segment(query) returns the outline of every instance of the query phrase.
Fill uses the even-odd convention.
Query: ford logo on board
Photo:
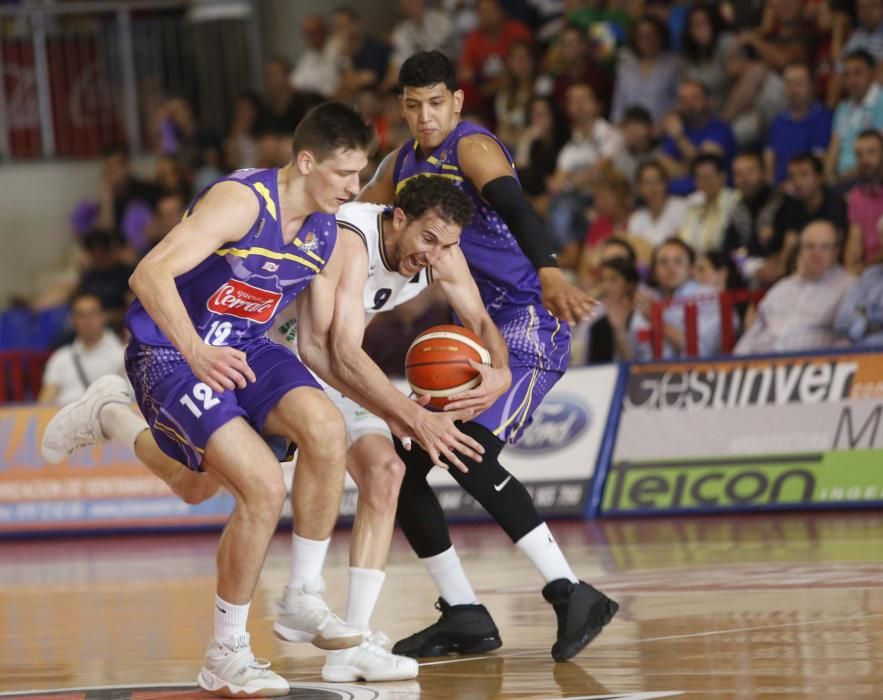
[[[532,422],[525,430],[521,438],[511,449],[534,452],[545,451],[553,451],[565,448],[575,441],[588,429],[590,422],[590,410],[587,404],[581,397],[572,394],[554,393],[547,397],[535,411],[532,417]]]

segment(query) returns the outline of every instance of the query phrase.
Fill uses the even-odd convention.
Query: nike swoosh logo
[[[510,480],[512,477],[511,473],[510,475],[499,484],[494,484],[494,487],[495,491],[500,492]]]

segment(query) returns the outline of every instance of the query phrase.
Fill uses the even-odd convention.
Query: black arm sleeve
[[[558,266],[553,245],[543,223],[527,199],[518,182],[513,176],[504,176],[495,179],[485,185],[481,192],[484,198],[499,214],[513,234],[522,250],[537,269]]]

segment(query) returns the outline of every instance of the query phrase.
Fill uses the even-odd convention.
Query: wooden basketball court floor
[[[334,686],[320,683],[321,652],[307,645],[288,645],[272,636],[272,604],[288,577],[289,536],[282,531],[274,539],[252,608],[251,633],[256,654],[271,658],[276,668],[292,681],[294,698],[385,698],[401,700],[634,697],[735,698],[883,698],[883,513],[864,512],[552,523],[555,532],[579,574],[621,602],[620,614],[594,643],[570,663],[556,664],[548,654],[554,635],[554,614],[539,596],[540,578],[494,525],[454,527],[454,540],[475,587],[499,625],[505,646],[488,656],[428,660],[415,682]],[[10,697],[37,690],[32,699],[61,695],[67,700],[180,700],[209,697],[193,685],[211,629],[216,533],[9,541],[0,542],[0,692]],[[374,625],[396,639],[436,619],[434,588],[402,538],[397,534]],[[326,570],[329,601],[341,612],[345,601],[348,530],[337,530]]]

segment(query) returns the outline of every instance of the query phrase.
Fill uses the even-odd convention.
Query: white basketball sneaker
[[[353,682],[361,680],[373,682],[411,680],[418,676],[418,662],[412,658],[395,655],[387,650],[390,640],[381,632],[375,632],[358,646],[329,653],[322,670],[322,679],[327,682]]]
[[[283,597],[277,601],[277,619],[273,628],[277,636],[287,641],[296,642],[312,642],[316,647],[326,650],[338,650],[356,646],[362,642],[363,636],[360,630],[347,624],[329,608],[322,595],[325,589],[324,580],[320,577],[309,583],[301,589],[286,587]]]
[[[256,659],[250,648],[249,635],[243,634],[225,642],[212,641],[205,655],[204,665],[197,678],[197,685],[208,692],[226,697],[266,697],[286,695],[290,693],[290,686],[287,680],[270,670],[270,662],[262,659]]]
[[[104,441],[99,421],[99,413],[104,406],[110,403],[123,403],[128,405],[131,401],[126,381],[117,375],[107,375],[93,382],[80,399],[61,408],[49,422],[43,435],[41,445],[41,454],[48,463],[57,463],[78,449]]]

